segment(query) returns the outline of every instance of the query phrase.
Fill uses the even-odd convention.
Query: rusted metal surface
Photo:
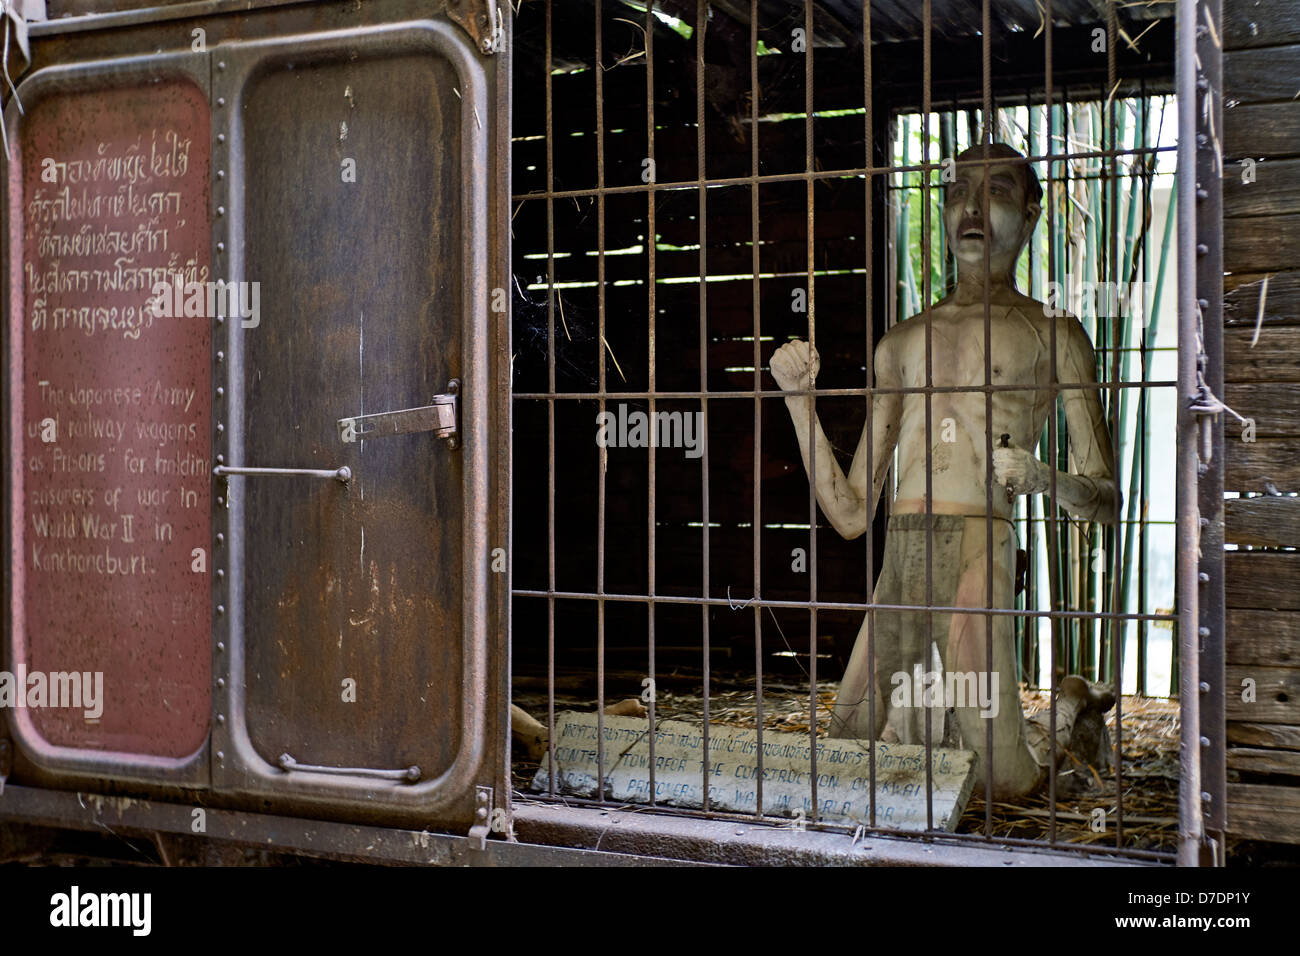
[[[16,740],[36,764],[114,774],[196,773],[209,722],[209,578],[195,570],[196,553],[210,542],[209,321],[202,315],[155,316],[145,309],[159,280],[206,281],[209,272],[207,95],[191,57],[150,63],[91,64],[30,74],[19,90],[28,114],[19,122],[12,103],[7,118],[17,150],[9,170],[8,444],[12,601],[6,661],[32,672],[81,672],[86,685],[102,673],[102,713],[88,720],[86,708],[49,706],[12,712]]]
[[[517,866],[842,865],[1045,867],[1049,866],[1142,866],[1142,862],[1102,856],[1085,857],[1004,843],[958,846],[935,840],[920,841],[878,834],[856,839],[850,834],[793,830],[748,824],[742,821],[685,819],[665,814],[528,805],[515,808],[516,842],[488,838],[483,851],[471,850],[468,837],[442,835],[423,830],[354,825],[205,807],[205,839],[219,847],[241,845],[341,860],[404,865]],[[0,821],[19,821],[49,827],[102,831],[106,826],[119,835],[150,834],[192,835],[193,805],[15,786],[0,804]]]
[[[446,15],[464,29],[480,52],[486,54],[498,52],[501,44],[500,23],[501,14],[494,0],[447,0]]]
[[[482,850],[471,847],[469,837],[439,834],[425,829],[404,829],[337,823],[205,806],[203,837],[219,850],[242,845],[270,851],[346,861],[413,866],[691,866],[693,861],[667,858],[650,848],[645,853],[589,848],[566,843],[510,842],[497,838],[487,840]],[[49,827],[113,833],[122,836],[163,834],[193,837],[194,805],[13,786],[0,803],[0,822],[21,821]]]
[[[1195,174],[1197,154],[1195,135],[1199,112],[1196,106],[1196,36],[1200,13],[1196,0],[1178,0],[1177,11],[1178,170],[1177,193],[1178,340],[1177,469],[1177,532],[1176,577],[1178,599],[1178,648],[1181,743],[1178,858],[1180,865],[1198,866],[1205,829],[1201,792],[1199,642],[1197,634],[1199,612],[1198,555],[1201,531],[1198,518],[1198,453],[1199,421],[1189,408],[1196,393],[1197,372],[1195,343],[1197,332],[1196,274],[1199,262],[1195,217],[1185,211],[1197,208]]]
[[[207,0],[56,20],[34,36],[32,84],[57,73],[61,96],[90,59],[121,57],[101,74],[147,81],[156,105],[142,111],[150,124],[167,120],[168,82],[183,60],[201,91],[190,117],[203,134],[202,193],[190,218],[212,278],[260,284],[260,321],[217,318],[203,332],[192,376],[202,466],[205,566],[198,624],[202,645],[183,654],[197,676],[187,701],[202,719],[200,748],[183,768],[167,757],[135,769],[115,754],[62,764],[38,777],[21,760],[12,779],[111,789],[124,780],[205,786],[212,761],[212,790],[228,800],[335,818],[405,820],[462,833],[469,829],[479,788],[504,796],[508,739],[506,716],[508,574],[489,573],[489,546],[508,546],[509,399],[492,378],[509,370],[509,314],[489,311],[491,288],[508,284],[509,60],[480,55],[464,32],[420,0],[302,4]],[[457,378],[457,451],[429,431],[345,444],[337,431],[339,418],[435,404]],[[20,305],[5,332],[9,394],[24,386],[21,254],[15,251],[6,270],[6,293]],[[15,461],[29,440],[18,402],[5,426],[7,452]],[[8,222],[21,224],[23,183],[11,179]],[[152,623],[145,636],[178,652],[171,632]],[[190,54],[191,29],[205,29],[207,52]],[[7,531],[19,556],[24,518],[15,518]],[[118,128],[133,115],[106,111],[98,121]],[[70,644],[93,649],[99,636],[82,630]],[[148,355],[137,365],[162,374],[162,359]],[[92,618],[101,629],[114,613],[107,607]],[[340,175],[344,158],[355,163],[356,178]],[[21,501],[23,472],[8,489]]]
[[[1201,757],[1200,796],[1206,836],[1201,862],[1221,866],[1224,861],[1227,822],[1226,709],[1228,689],[1225,676],[1226,646],[1224,555],[1224,464],[1227,452],[1223,414],[1218,414],[1210,427],[1214,451],[1208,461],[1201,461],[1196,506],[1200,536],[1197,567],[1197,624],[1199,704],[1198,751]],[[1206,84],[1195,93],[1179,90],[1189,103],[1197,103],[1196,197],[1195,228],[1199,254],[1194,276],[1198,323],[1197,348],[1205,353],[1204,379],[1211,395],[1224,395],[1223,336],[1223,163],[1218,131],[1222,129],[1223,99],[1222,0],[1198,0],[1196,5],[1198,82]]]
[[[490,586],[505,581],[489,574],[490,377],[488,258],[490,148],[504,128],[493,108],[495,58],[481,58],[452,23],[432,22],[364,24],[355,29],[219,45],[214,51],[214,98],[229,105],[217,119],[229,145],[220,160],[228,184],[218,198],[222,274],[235,281],[261,281],[262,322],[254,329],[230,323],[226,331],[225,402],[218,454],[230,467],[350,469],[349,482],[268,481],[231,475],[223,518],[229,529],[223,616],[213,771],[218,787],[276,797],[285,806],[328,806],[335,813],[428,820],[469,830],[475,784],[498,786],[493,735],[504,733],[488,671]],[[454,450],[428,430],[343,442],[338,420],[426,405],[458,378],[462,448]],[[382,778],[418,766],[419,780]],[[394,17],[413,5],[393,3],[380,10]],[[282,754],[292,754],[293,773],[285,773]]]
[[[651,853],[672,858],[729,865],[828,866],[1078,866],[1153,865],[1107,854],[1080,855],[1033,846],[1029,841],[951,842],[935,839],[910,839],[877,831],[867,834],[791,829],[787,827],[753,824],[752,818],[716,819],[692,819],[666,811],[658,812],[607,810],[552,805],[515,807],[516,834],[526,841],[607,850],[617,853]]]

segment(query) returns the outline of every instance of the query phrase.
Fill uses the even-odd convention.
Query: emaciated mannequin
[[[1044,304],[1017,291],[1014,276],[1017,261],[1038,220],[1042,190],[1032,169],[1011,146],[992,144],[986,173],[981,146],[957,156],[955,180],[946,186],[943,224],[960,275],[955,290],[931,309],[896,325],[878,343],[873,360],[877,388],[925,387],[928,314],[933,386],[970,388],[930,396],[931,427],[927,436],[925,393],[872,393],[871,483],[866,472],[868,432],[865,428],[846,476],[816,419],[810,424],[808,395],[790,394],[785,399],[808,470],[812,437],[816,440],[816,489],[819,506],[834,529],[853,539],[869,529],[885,479],[898,450],[897,481],[875,603],[981,608],[987,607],[987,525],[992,522],[993,609],[1014,609],[1015,537],[1012,498],[1048,491],[1050,471],[1032,452],[1057,398],[1051,382],[1052,321],[1056,324],[1056,374],[1067,420],[1074,473],[1056,472],[1056,499],[1072,516],[1112,524],[1118,500],[1111,441],[1098,396],[1093,348],[1081,323],[1071,315],[1052,319]],[[962,745],[987,761],[986,722],[993,721],[993,783],[995,799],[1028,793],[1044,780],[1051,754],[1047,711],[1025,720],[1018,697],[1012,615],[929,614],[933,648],[927,636],[926,612],[875,611],[876,635],[863,622],[833,709],[831,736],[868,739],[868,650],[874,638],[876,662],[875,727],[883,740],[922,744],[925,713],[918,698],[905,707],[890,704],[893,692],[919,672],[932,672],[935,655],[946,672],[994,691],[984,709],[971,696],[945,702],[953,711]],[[1114,696],[1073,675],[1060,683],[1056,725],[1058,753],[1067,746],[1079,716],[1109,710]],[[820,363],[807,342],[795,340],[777,350],[769,365],[780,388],[795,394],[811,389]],[[993,391],[991,424],[986,422],[985,315],[986,286],[990,311],[991,382],[996,386],[1023,385],[1023,390]],[[992,433],[992,516],[987,512],[987,434]],[[925,577],[927,539],[932,550],[932,593],[927,601]],[[986,622],[993,627],[993,666],[986,659]],[[940,743],[944,721],[932,719],[932,743]],[[927,519],[927,438],[931,458],[929,512]],[[987,174],[989,199],[984,209],[984,181]]]

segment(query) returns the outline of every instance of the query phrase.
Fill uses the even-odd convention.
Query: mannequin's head
[[[1005,143],[994,143],[989,146],[990,166],[983,166],[983,147],[975,146],[956,156],[955,180],[947,185],[943,215],[949,247],[957,261],[960,275],[982,275],[984,270],[985,240],[989,241],[989,270],[993,277],[1010,277],[1023,247],[1032,233],[1041,209],[1042,190],[1036,174],[1023,155]],[[989,190],[989,210],[984,210],[984,182],[987,175]]]

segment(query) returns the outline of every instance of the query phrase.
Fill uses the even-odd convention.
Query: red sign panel
[[[175,79],[82,92],[54,92],[29,104],[11,169],[22,173],[10,181],[11,294],[10,335],[14,630],[9,702],[29,744],[41,748],[76,748],[179,759],[197,752],[207,737],[210,697],[211,316],[151,307],[156,285],[163,282],[197,304],[209,278],[209,116],[205,93],[186,80]]]

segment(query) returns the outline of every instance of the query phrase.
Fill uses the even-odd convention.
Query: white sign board
[[[869,748],[854,740],[819,738],[816,747],[818,819],[823,822],[870,824]],[[876,826],[905,830],[926,829],[925,747],[876,742]],[[756,807],[759,774],[757,730],[711,725],[709,731],[709,803],[713,809],[753,813]],[[764,814],[812,820],[810,740],[806,735],[767,731],[763,733],[762,797]],[[654,787],[656,804],[698,808],[703,805],[703,727],[682,721],[662,721],[654,735]],[[650,731],[645,718],[603,717],[605,798],[620,803],[650,803]],[[597,714],[565,712],[556,715],[555,751],[557,788],[563,793],[593,797],[597,796]],[[969,751],[932,749],[933,816],[935,829],[953,830],[965,807],[975,780],[975,755]],[[533,782],[533,790],[545,790],[549,784],[549,757],[544,760]]]

